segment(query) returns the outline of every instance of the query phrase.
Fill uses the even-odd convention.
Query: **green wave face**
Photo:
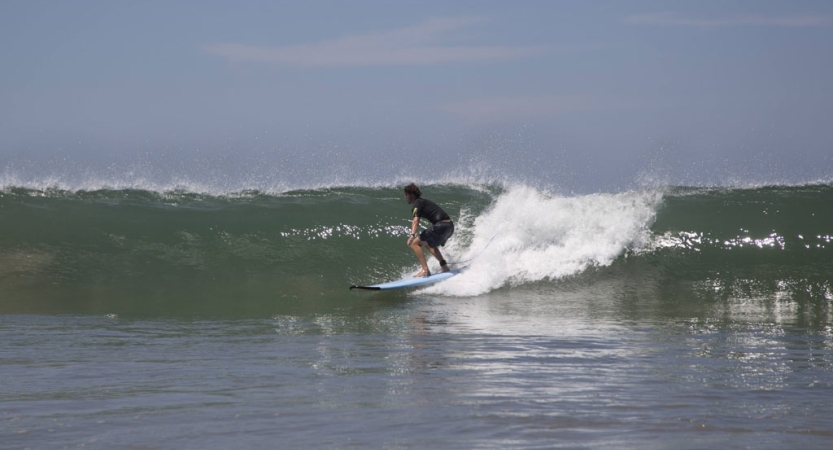
[[[0,237],[0,312],[223,315],[276,313],[339,308],[349,284],[400,275],[399,270],[416,261],[404,245],[410,210],[399,189],[347,188],[326,190],[288,192],[277,196],[254,193],[218,197],[187,193],[160,193],[141,191],[66,192],[8,189],[0,197],[3,231]],[[433,197],[453,211],[469,208],[481,210],[490,203],[490,193],[464,188],[437,186]]]
[[[133,190],[59,191],[8,188],[0,194],[0,313],[119,314],[142,316],[253,316],[334,312],[354,305],[358,295],[346,287],[397,279],[418,267],[405,241],[411,217],[400,188],[349,187],[289,192],[277,195],[254,192],[215,196],[184,192],[154,192]],[[665,191],[562,197],[528,187],[424,185],[425,196],[443,206],[455,220],[458,230],[443,250],[448,260],[472,260],[469,272],[421,292],[427,295],[472,296],[519,290],[540,294],[541,301],[549,301],[564,289],[590,292],[600,283],[612,284],[623,291],[639,285],[638,294],[685,306],[737,298],[778,300],[782,296],[807,298],[811,308],[825,308],[831,296],[833,217],[833,188],[826,185],[740,189],[677,188]]]

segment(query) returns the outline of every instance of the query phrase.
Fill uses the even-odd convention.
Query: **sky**
[[[610,190],[644,183],[697,184],[833,181],[833,2],[827,1],[459,1],[146,1],[0,1],[0,173],[6,180],[98,177],[106,167],[120,167],[117,178],[144,171],[142,177],[199,178],[200,174],[239,180],[234,186],[275,182],[276,178],[370,179],[388,172],[402,177],[417,171],[426,179],[453,171],[535,178],[568,190]]]

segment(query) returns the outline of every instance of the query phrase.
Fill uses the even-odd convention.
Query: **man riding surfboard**
[[[449,215],[435,203],[427,199],[421,198],[421,190],[412,183],[404,188],[405,198],[408,204],[412,205],[412,218],[411,230],[407,244],[414,252],[423,270],[414,275],[418,277],[431,276],[427,263],[423,247],[427,247],[430,253],[439,261],[442,273],[450,270],[440,251],[439,247],[444,245],[454,231],[454,225]],[[419,221],[423,218],[431,222],[432,227],[423,231],[417,235]]]

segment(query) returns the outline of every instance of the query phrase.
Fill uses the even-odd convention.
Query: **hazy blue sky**
[[[510,165],[516,170],[550,170],[565,178],[610,177],[627,165],[629,178],[644,173],[686,181],[756,177],[797,180],[833,176],[833,1],[557,1],[452,1],[229,2],[203,1],[0,1],[0,160],[9,172],[42,154],[61,154],[66,158],[123,158],[136,152],[193,154],[200,148],[215,154],[232,153],[294,163],[312,146],[318,158],[374,162],[378,171],[429,154],[421,168],[432,173],[471,161]],[[432,167],[431,159],[443,161],[443,167]]]

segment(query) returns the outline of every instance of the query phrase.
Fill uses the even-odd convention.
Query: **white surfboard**
[[[446,280],[460,273],[465,267],[464,267],[446,272],[435,273],[427,277],[409,277],[394,281],[366,286],[352,285],[349,289],[378,290],[386,290],[410,288],[431,284]]]

